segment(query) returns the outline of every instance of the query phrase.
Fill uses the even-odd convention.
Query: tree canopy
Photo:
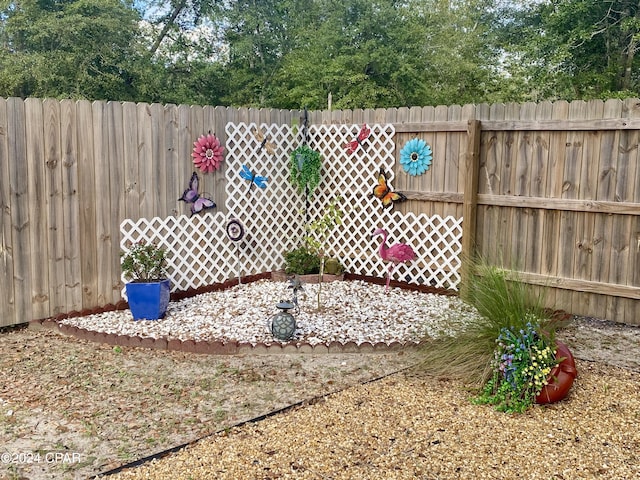
[[[73,98],[283,108],[326,108],[330,93],[336,108],[368,108],[469,103],[638,96],[640,86],[637,53],[640,37],[640,6],[638,0],[539,0],[535,1],[481,0],[183,0],[135,2],[128,0],[0,0],[0,96]]]

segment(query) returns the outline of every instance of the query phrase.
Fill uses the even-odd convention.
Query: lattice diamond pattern
[[[311,125],[309,129],[310,139],[309,144],[311,148],[320,152],[324,161],[323,163],[322,182],[319,188],[324,192],[330,192],[334,195],[344,195],[349,194],[368,195],[377,181],[377,176],[381,166],[388,172],[391,183],[393,179],[394,150],[395,146],[393,139],[395,132],[393,125],[371,125],[371,134],[353,154],[348,154],[344,145],[356,137],[360,129],[359,125]],[[321,205],[320,212],[325,207]]]
[[[235,272],[234,260],[237,255],[236,246],[228,238],[225,231],[226,219],[222,213],[207,213],[190,217],[185,216],[147,219],[140,219],[135,222],[126,218],[120,225],[121,237],[120,247],[122,251],[128,252],[132,243],[140,241],[151,242],[168,250],[167,269],[172,282],[172,291],[181,290],[222,282],[235,275],[229,273],[230,267]],[[126,298],[123,288],[122,295]],[[122,276],[122,282],[127,280]]]
[[[290,153],[302,143],[290,125],[229,123],[226,126],[227,140],[227,197],[226,206],[229,212],[244,223],[247,233],[253,236],[244,249],[244,259],[248,269],[254,273],[267,272],[281,268],[284,263],[282,252],[296,248],[304,232],[303,218],[299,212],[304,204],[304,198],[290,185],[288,166]],[[268,177],[267,187],[263,191],[240,177],[239,173],[243,164],[247,165],[254,174]],[[260,148],[261,143],[252,132],[257,129],[263,133],[267,141],[273,144],[275,152],[272,156],[265,148]]]
[[[151,241],[168,249],[170,253],[168,264],[173,290],[183,290],[225,281],[232,277],[276,270],[284,264],[282,253],[298,246],[304,232],[304,197],[296,192],[288,180],[289,154],[303,142],[301,137],[290,125],[227,123],[226,207],[230,215],[208,212],[202,215],[144,219],[134,222],[126,219],[121,225],[121,249],[126,252],[131,242]],[[343,224],[334,229],[329,240],[327,254],[339,258],[348,271],[364,275],[385,276],[386,268],[377,253],[380,238],[373,240],[370,234],[379,226],[389,233],[389,243],[404,242],[410,244],[417,253],[417,260],[408,265],[400,265],[394,270],[393,278],[417,284],[426,284],[441,288],[458,289],[462,228],[462,218],[406,214],[390,209],[383,209],[380,201],[370,195],[381,167],[389,173],[389,183],[393,186],[393,168],[395,157],[394,129],[392,125],[370,125],[371,134],[354,154],[348,154],[344,146],[358,135],[361,125],[310,125],[309,130],[309,146],[320,152],[323,158],[322,180],[316,193],[309,205],[309,216],[312,220],[322,215],[327,204],[338,195],[342,198]],[[246,233],[243,241],[235,244],[228,239],[224,228],[229,217],[236,217],[244,223]],[[241,178],[239,173],[244,163],[256,174],[268,177],[267,188],[263,190]],[[269,153],[253,133],[257,128],[274,147],[274,154]]]

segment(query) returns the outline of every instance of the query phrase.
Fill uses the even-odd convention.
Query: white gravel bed
[[[292,341],[314,345],[333,341],[363,343],[417,342],[426,336],[435,337],[463,323],[474,315],[474,310],[456,297],[422,293],[393,287],[385,294],[384,286],[358,281],[339,281],[322,284],[321,309],[317,308],[317,284],[304,284],[304,291],[299,293],[300,310],[296,317],[297,328]],[[170,303],[164,319],[134,321],[129,310],[124,310],[66,319],[62,323],[94,331],[144,337],[209,341],[216,340],[271,344],[281,342],[273,337],[269,329],[270,318],[279,311],[275,305],[282,300],[290,300],[292,293],[287,282],[260,281],[239,285],[226,290],[208,293]]]

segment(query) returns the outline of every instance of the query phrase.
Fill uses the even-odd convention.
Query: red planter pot
[[[545,386],[535,400],[537,404],[547,404],[556,402],[565,398],[569,391],[577,375],[574,358],[569,349],[563,342],[556,341],[557,352],[556,353],[556,358],[564,358],[551,372],[549,378],[549,384]]]

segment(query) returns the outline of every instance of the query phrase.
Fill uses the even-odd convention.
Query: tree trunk
[[[623,71],[619,86],[621,90],[630,90],[631,88],[632,68],[636,50],[638,47],[638,43],[637,39],[638,35],[638,29],[636,26],[640,20],[640,2],[639,0],[634,19],[636,21],[629,24],[634,25],[625,33],[628,40],[625,54],[623,56]],[[626,13],[630,13],[628,9]]]
[[[155,41],[151,48],[151,54],[154,55],[158,49],[161,43],[168,33],[169,30],[177,17],[186,6],[186,0],[181,0],[181,2],[175,6],[170,16],[165,23],[158,37]]]

